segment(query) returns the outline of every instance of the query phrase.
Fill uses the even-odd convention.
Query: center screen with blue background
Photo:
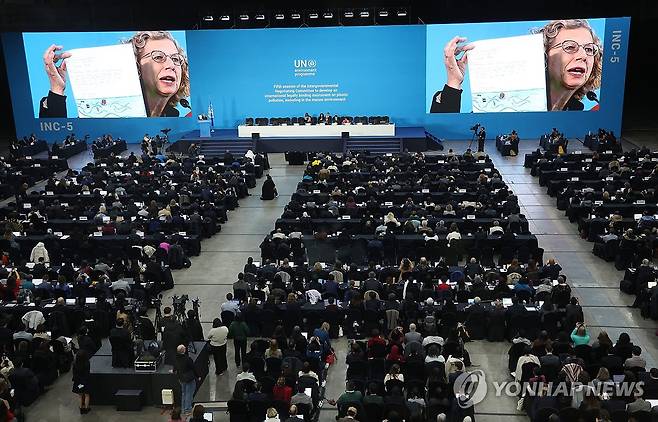
[[[367,115],[387,115],[397,126],[422,126],[439,138],[454,139],[470,138],[469,127],[481,122],[492,135],[517,129],[523,139],[536,138],[556,126],[569,137],[582,137],[585,131],[604,127],[620,133],[630,18],[587,19],[587,24],[600,43],[600,82],[588,84],[600,103],[593,102],[584,95],[577,99],[582,111],[532,111],[548,109],[556,101],[550,94],[562,66],[564,82],[585,80],[593,70],[594,61],[584,53],[584,45],[594,40],[577,31],[566,33],[578,43],[580,59],[570,56],[561,44],[548,52],[562,60],[545,64],[545,85],[536,74],[522,92],[510,87],[495,87],[494,95],[482,86],[490,85],[508,74],[493,79],[481,57],[496,51],[497,72],[503,71],[510,50],[528,48],[525,55],[538,57],[544,45],[531,35],[550,21],[426,25],[230,30],[170,31],[185,58],[189,80],[187,96],[180,95],[161,112],[147,114],[154,117],[115,117],[111,112],[101,117],[77,118],[70,87],[65,88],[67,116],[39,118],[40,100],[47,96],[50,87],[44,64],[44,49],[51,44],[63,44],[64,50],[93,47],[115,47],[136,32],[64,33],[3,33],[2,39],[7,62],[16,129],[19,136],[35,133],[41,139],[60,141],[73,130],[80,137],[88,134],[94,138],[106,132],[136,143],[147,133],[157,133],[164,128],[171,128],[170,138],[174,139],[197,128],[196,116],[207,113],[209,104],[213,104],[215,128],[236,128],[247,117],[281,117],[328,113],[344,116]],[[436,100],[448,102],[445,85],[455,79],[447,73],[453,62],[445,58],[446,45],[457,36],[469,39],[455,44],[458,48],[474,41],[480,57],[479,65],[475,59],[465,67],[456,106],[432,113]],[[154,103],[146,94],[144,70],[138,61],[136,72],[128,62],[119,70],[137,74],[142,82],[142,100],[148,113]],[[184,77],[171,73],[171,80],[161,76],[162,67],[156,67],[155,79],[175,91]],[[177,72],[169,56],[177,50],[166,50],[163,66]],[[155,66],[147,57],[135,56],[136,60]],[[530,89],[535,106],[527,107]],[[561,103],[553,109],[574,110]],[[463,58],[463,52],[455,51],[455,61]],[[475,83],[482,92],[471,92]],[[527,66],[537,67],[540,63],[535,61]],[[484,108],[478,101],[489,101]]]

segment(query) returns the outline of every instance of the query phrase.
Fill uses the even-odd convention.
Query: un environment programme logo
[[[293,61],[294,69],[294,76],[315,76],[317,69],[317,61],[314,59],[296,59]]]
[[[484,371],[480,370],[476,370],[471,372],[465,372],[458,376],[454,383],[453,390],[454,394],[458,398],[457,403],[462,408],[469,408],[480,402],[485,398],[487,391],[486,377]]]

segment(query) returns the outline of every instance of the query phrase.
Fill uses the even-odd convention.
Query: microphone
[[[587,99],[591,101],[595,101],[598,105],[599,101],[597,95],[594,91],[588,91],[586,94]]]
[[[184,98],[181,98],[179,101],[180,105],[183,107],[191,110],[191,108],[190,104],[188,100]],[[589,97],[589,92],[588,94],[588,99]]]

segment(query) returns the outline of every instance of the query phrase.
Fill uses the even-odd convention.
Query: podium
[[[211,121],[209,120],[197,120],[198,123],[200,134],[199,136],[203,138],[208,138],[212,135],[210,135],[211,131]]]

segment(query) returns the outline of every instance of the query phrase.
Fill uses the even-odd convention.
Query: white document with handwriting
[[[67,71],[77,108],[79,118],[107,118],[146,117],[146,111],[142,94],[141,84],[134,53],[131,44],[121,44],[109,46],[76,49],[70,50],[71,57],[66,59]]]
[[[532,112],[547,111],[545,60],[543,38],[542,34],[536,34],[477,41],[472,43],[476,47],[468,53],[468,68],[472,100],[472,110],[477,113],[496,112]]]

